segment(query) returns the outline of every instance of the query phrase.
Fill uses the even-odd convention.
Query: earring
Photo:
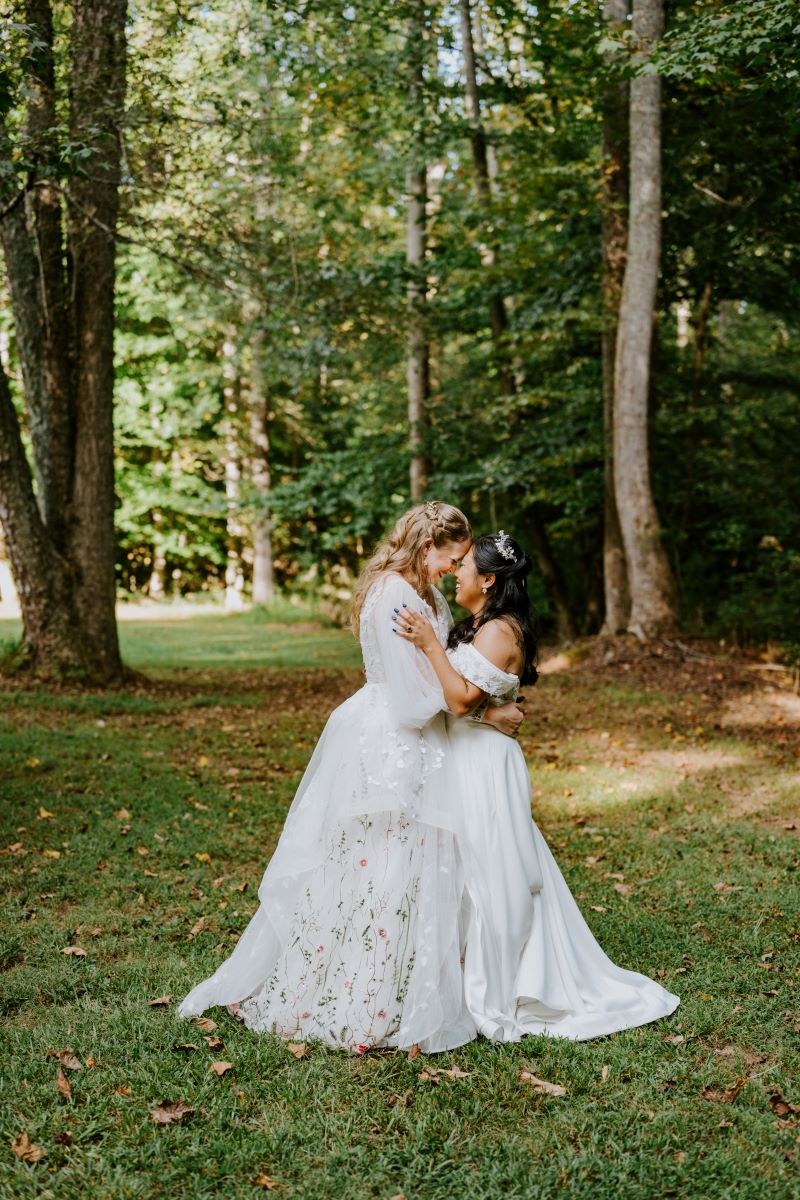
[[[486,594],[488,590],[487,586],[483,586],[482,588],[482,592],[484,595]]]

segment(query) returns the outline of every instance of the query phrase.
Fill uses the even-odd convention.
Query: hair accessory
[[[496,548],[499,554],[507,560],[513,563],[516,563],[516,556],[511,545],[511,540],[508,534],[504,530],[500,530],[494,538]]]
[[[425,513],[428,519],[432,521],[436,520],[438,516],[437,503],[433,501],[425,503]]]

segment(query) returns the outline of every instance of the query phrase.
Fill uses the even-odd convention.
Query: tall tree
[[[601,214],[603,321],[601,336],[603,411],[604,490],[603,553],[605,611],[603,632],[614,635],[626,630],[630,611],[630,600],[624,547],[615,497],[613,458],[613,424],[615,345],[617,333],[617,320],[624,275],[627,234],[627,194],[628,182],[627,157],[628,81],[612,77],[606,82],[602,99],[603,113],[603,144]],[[605,26],[610,33],[619,34],[627,27],[629,0],[604,0],[603,13]],[[612,55],[607,55],[607,65],[613,70]]]
[[[660,633],[675,624],[675,590],[651,488],[648,437],[648,399],[650,386],[652,337],[660,254],[661,222],[661,82],[657,73],[642,70],[656,45],[663,26],[663,0],[633,0],[634,63],[639,70],[630,83],[629,154],[630,158],[629,221],[626,264],[617,331],[613,421],[614,486],[627,563],[631,607],[628,628],[643,639]]]
[[[69,32],[69,60],[64,72],[64,96],[58,95],[51,0],[27,0],[25,17],[30,39],[25,59],[24,124],[12,137],[10,121],[0,126],[4,158],[30,165],[24,189],[9,197],[15,175],[5,174],[2,238],[33,457],[33,477],[24,451],[18,416],[5,377],[0,388],[0,420],[4,447],[0,464],[0,512],[22,607],[24,649],[35,668],[44,674],[76,670],[108,679],[121,671],[115,617],[113,431],[113,354],[115,257],[125,85],[125,0],[75,0]],[[77,153],[82,162],[65,188],[56,184],[63,158]],[[68,110],[69,142],[59,142],[60,112]]]
[[[406,177],[406,247],[408,324],[407,373],[410,468],[410,494],[414,502],[421,499],[426,489],[429,468],[425,448],[430,386],[430,369],[428,336],[426,324],[427,290],[426,266],[427,230],[427,214],[426,109],[424,95],[425,42],[428,36],[425,1],[415,0],[407,24],[407,51],[409,75],[409,105],[411,128]]]

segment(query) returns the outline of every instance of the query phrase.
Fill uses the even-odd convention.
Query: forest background
[[[625,526],[644,521],[660,574],[661,613],[643,633],[671,630],[772,644],[791,661],[800,645],[800,427],[798,85],[796,51],[800,6],[793,0],[748,3],[557,0],[417,3],[215,0],[211,3],[29,0],[4,12],[1,68],[3,305],[0,321],[0,515],[22,602],[27,647],[41,665],[86,641],[104,675],[117,669],[112,599],[208,594],[231,607],[311,596],[340,618],[361,563],[394,517],[413,499],[439,497],[463,506],[478,531],[505,527],[535,555],[534,593],[544,630],[564,637],[636,626],[626,597]],[[618,347],[643,352],[638,433],[613,424],[622,399]],[[658,282],[652,324],[647,303],[625,314],[625,276],[647,193],[636,262]],[[632,470],[614,478],[614,450],[632,454]],[[55,634],[52,613],[73,614]]]

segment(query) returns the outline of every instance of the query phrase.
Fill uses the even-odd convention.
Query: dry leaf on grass
[[[39,820],[44,820],[48,819],[53,818],[55,814],[51,811],[47,810],[45,807],[40,805],[39,807],[37,816]]]
[[[281,1186],[277,1182],[277,1181],[262,1172],[252,1180],[253,1185],[268,1190],[272,1190]]]
[[[115,1093],[126,1097],[131,1095],[131,1088],[127,1086],[121,1085],[114,1089]]]
[[[235,892],[243,893],[247,890],[248,886],[248,881],[246,881],[241,884],[230,887],[230,891]]]
[[[748,1081],[746,1076],[739,1076],[734,1084],[729,1088],[725,1090],[716,1089],[708,1086],[703,1089],[702,1094],[703,1099],[710,1101],[725,1103],[731,1103],[734,1101]]]
[[[190,940],[197,936],[206,926],[208,922],[208,917],[202,916],[195,924],[188,935]]]
[[[183,1101],[172,1102],[162,1101],[154,1108],[150,1110],[151,1119],[157,1124],[166,1125],[182,1121],[184,1117],[189,1116],[195,1112],[194,1108]]]
[[[97,1066],[97,1059],[91,1056],[86,1058],[86,1067],[91,1069]]]
[[[82,1064],[75,1054],[72,1046],[67,1046],[60,1050],[48,1049],[46,1057],[51,1058],[53,1057],[58,1058],[60,1066],[66,1069],[71,1070],[81,1069]]]
[[[172,1002],[172,995],[166,995],[148,1001],[148,1006],[156,1008],[165,1008]]]
[[[55,859],[60,859],[61,855],[60,850],[47,848],[42,850],[42,853],[44,857]]]
[[[234,1067],[231,1062],[221,1061],[215,1061],[210,1064],[209,1071],[221,1077]]]
[[[44,1149],[40,1146],[32,1142],[27,1132],[23,1132],[12,1140],[12,1150],[19,1159],[25,1162],[35,1163],[41,1160],[45,1155]]]
[[[608,1064],[604,1064],[602,1068],[601,1077],[602,1082],[606,1082],[609,1076],[610,1068]]]
[[[194,857],[199,861],[205,863],[211,863],[211,857],[208,852],[196,852]]]
[[[211,1033],[217,1029],[217,1023],[210,1018],[200,1016],[196,1016],[191,1018],[190,1022],[202,1031],[206,1033]]]
[[[409,1107],[412,1105],[414,1096],[413,1090],[409,1088],[403,1093],[394,1093],[389,1096],[388,1103],[390,1107]]]
[[[800,1106],[785,1100],[780,1093],[777,1092],[770,1094],[769,1101],[770,1106],[775,1114],[780,1117],[784,1117],[791,1113],[796,1113],[800,1112]]]
[[[117,810],[115,810],[114,814],[117,819],[124,821],[128,821],[131,819],[132,815],[130,811],[123,807]]]
[[[190,1051],[199,1050],[199,1044],[187,1042],[185,1043],[173,1043],[173,1050],[178,1051]]]
[[[408,1061],[416,1061],[420,1056],[421,1052],[419,1044],[414,1043],[411,1047],[408,1053]]]
[[[304,1042],[296,1043],[289,1042],[287,1046],[288,1051],[298,1060],[308,1057],[309,1051],[308,1044]]]
[[[70,945],[62,948],[60,952],[65,956],[83,957],[87,956],[87,951],[79,946]]]
[[[677,1035],[672,1035],[665,1038],[664,1041],[668,1044],[675,1046],[682,1044],[685,1040],[684,1035],[676,1034]]]
[[[72,1095],[72,1090],[70,1082],[63,1070],[59,1065],[56,1080],[58,1093],[66,1099],[71,1099]]]
[[[567,1093],[566,1087],[539,1079],[532,1072],[522,1067],[519,1072],[519,1078],[521,1082],[531,1086],[534,1091],[554,1097],[565,1097]]]
[[[212,1036],[204,1036],[203,1040],[207,1043],[208,1048],[212,1049],[221,1048],[224,1044],[222,1038],[213,1034]]]

